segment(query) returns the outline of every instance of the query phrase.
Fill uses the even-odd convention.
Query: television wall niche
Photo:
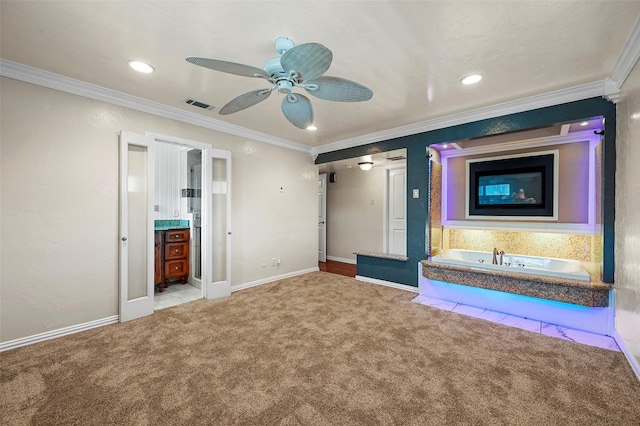
[[[587,224],[589,216],[589,170],[590,144],[588,140],[584,141],[550,145],[543,147],[533,147],[493,153],[481,153],[443,158],[443,194],[442,219],[444,224],[453,221],[458,222],[462,221],[470,223],[476,221],[513,222],[509,217],[498,217],[494,219],[488,219],[480,217],[468,217],[466,186],[466,160],[487,158],[494,159],[503,156],[515,154],[526,156],[530,156],[542,151],[559,150],[558,195],[558,218],[557,223]],[[551,222],[546,220],[527,219],[526,222]]]
[[[467,160],[466,165],[466,218],[487,218],[518,219],[557,220],[558,215],[557,200],[558,150],[553,150],[524,155],[513,155],[498,157]]]

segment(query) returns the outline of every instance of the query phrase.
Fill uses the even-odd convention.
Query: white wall
[[[336,171],[336,182],[327,184],[327,256],[331,258],[349,259],[355,261],[354,251],[368,251],[383,252],[383,229],[385,169],[381,167],[375,167],[366,172],[356,168]]]
[[[317,168],[308,154],[229,135],[6,78],[1,78],[0,185],[0,341],[7,341],[112,316],[118,314],[118,135],[121,130],[143,133],[147,130],[209,143],[218,148],[232,151],[233,164],[232,257],[232,285],[238,285],[291,272],[317,267]],[[260,257],[281,257],[281,267],[260,267]]]
[[[616,175],[616,211],[615,234],[615,277],[616,299],[616,329],[640,365],[640,199],[640,141],[640,65],[637,64],[622,88],[621,101],[617,104]]]

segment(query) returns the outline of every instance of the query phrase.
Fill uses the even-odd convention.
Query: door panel
[[[399,169],[393,169],[389,170],[388,175],[389,182],[388,211],[388,252],[393,254],[406,255],[406,167]]]
[[[122,131],[120,141],[120,304],[120,321],[124,322],[153,313],[154,259],[153,209],[154,173],[154,141],[151,137]]]
[[[231,292],[231,279],[230,275],[231,263],[230,255],[231,241],[231,152],[213,149],[206,149],[204,155],[205,178],[202,191],[206,194],[203,198],[203,231],[207,236],[207,244],[203,248],[204,267],[205,287],[205,298],[210,299],[229,296]]]

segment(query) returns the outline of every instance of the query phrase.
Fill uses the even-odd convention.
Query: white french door
[[[204,236],[202,253],[203,259],[203,279],[205,291],[205,298],[210,299],[225,297],[231,295],[231,156],[231,152],[212,148],[206,148],[203,153],[204,178],[203,183],[202,232]]]
[[[119,302],[119,320],[123,322],[152,314],[154,310],[154,285],[153,279],[154,254],[153,239],[154,233],[153,218],[155,144],[153,137],[127,132],[121,132],[120,139],[120,203]]]

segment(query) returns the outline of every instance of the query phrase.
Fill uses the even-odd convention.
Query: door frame
[[[319,226],[322,225],[321,230],[319,227],[319,239],[318,262],[326,262],[327,252],[327,193],[327,173],[323,173],[318,175],[319,184],[322,188],[321,192],[323,193],[322,205],[319,205],[319,212],[321,212],[324,223],[317,222]],[[322,250],[320,250],[320,242],[322,242]]]
[[[155,142],[174,144],[202,151],[202,194],[201,203],[202,207],[201,218],[202,223],[201,238],[201,264],[202,270],[201,277],[203,298],[211,299],[230,296],[231,278],[230,272],[231,268],[231,163],[231,151],[213,148],[212,144],[146,130],[144,134],[153,137]],[[227,280],[221,285],[212,285],[212,265],[208,260],[211,242],[211,213],[208,207],[211,201],[211,174],[210,161],[211,157],[224,158],[228,161],[227,166],[228,189],[227,216]]]

